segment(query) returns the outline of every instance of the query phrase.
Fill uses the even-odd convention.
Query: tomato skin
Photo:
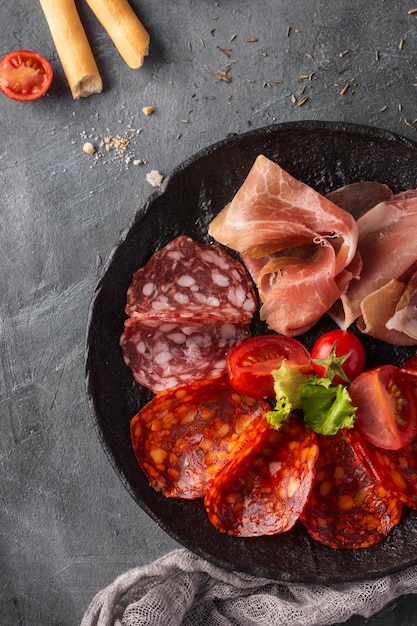
[[[265,335],[253,337],[244,341],[232,349],[228,357],[227,367],[230,383],[236,391],[258,399],[263,398],[274,397],[274,383],[272,371],[280,368],[284,358],[290,366],[295,367],[303,373],[308,374],[312,372],[309,353],[303,345],[295,339],[278,335]]]
[[[361,373],[350,385],[349,391],[353,405],[357,407],[355,426],[366,440],[380,448],[391,450],[397,450],[405,446],[413,440],[417,434],[417,388],[413,381],[397,367],[393,365],[386,364]]]
[[[0,91],[9,98],[18,101],[24,102],[37,100],[45,95],[51,84],[53,76],[53,72],[52,67],[49,61],[39,53],[27,50],[16,50],[8,53],[0,60]]]
[[[366,360],[366,352],[364,347],[360,340],[353,334],[347,331],[337,329],[323,334],[316,341],[311,352],[312,366],[316,374],[321,377],[329,376],[334,384],[345,384],[352,381],[355,377],[363,371]],[[329,362],[329,367],[327,371],[325,366],[314,362],[314,360],[319,360],[326,361],[331,355],[331,350],[335,345],[335,356],[340,358],[331,358]],[[343,363],[336,361],[350,353],[351,353]],[[346,379],[335,372],[340,371],[339,366]]]
[[[417,377],[417,356],[417,352],[416,354],[409,358],[400,368],[402,372],[411,376]]]

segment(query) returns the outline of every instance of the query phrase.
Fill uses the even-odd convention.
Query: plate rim
[[[98,277],[88,310],[87,321],[84,340],[84,359],[85,389],[89,410],[97,436],[113,469],[127,491],[134,500],[151,519],[155,522],[173,539],[188,549],[218,566],[230,571],[235,567],[209,554],[189,542],[174,535],[164,522],[160,520],[134,490],[125,474],[119,466],[115,457],[99,426],[96,405],[91,384],[91,373],[89,366],[91,349],[89,339],[97,301],[103,287],[103,283],[119,249],[125,242],[130,232],[146,213],[150,205],[159,197],[164,194],[172,179],[185,170],[195,161],[203,158],[225,147],[230,147],[244,140],[250,140],[250,136],[269,135],[279,132],[308,130],[323,131],[327,134],[334,132],[339,134],[345,132],[362,135],[397,144],[401,144],[417,153],[417,142],[392,131],[382,128],[349,122],[309,120],[276,123],[250,130],[240,134],[233,134],[201,149],[176,165],[165,178],[160,187],[149,195],[135,211],[133,216],[111,249]],[[271,575],[271,579],[292,582],[332,583],[356,581],[375,578],[398,571],[417,563],[417,552],[416,556],[405,563],[386,571],[370,572],[364,575],[350,577],[345,575],[338,577],[314,576],[287,577],[284,571],[277,577]],[[253,572],[243,568],[239,566],[238,571]],[[261,570],[257,575],[266,577]]]

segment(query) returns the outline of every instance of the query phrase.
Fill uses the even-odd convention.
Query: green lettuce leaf
[[[272,371],[276,401],[275,409],[266,414],[266,418],[269,424],[274,428],[279,429],[281,423],[287,419],[292,411],[303,408],[301,395],[307,381],[314,377],[303,374],[295,368],[289,366],[286,360],[284,359],[279,369]]]
[[[351,403],[351,399],[347,387],[341,384],[334,386],[328,378],[317,378],[317,379],[307,382],[302,391],[302,406],[304,419],[306,426],[318,434],[329,435],[333,435],[343,428],[352,428],[354,424],[356,409]]]
[[[353,428],[356,409],[351,403],[349,392],[347,387],[341,384],[332,386],[330,378],[322,378],[314,374],[306,375],[291,366],[284,360],[280,368],[272,372],[274,379],[274,389],[276,397],[276,404],[274,409],[266,414],[267,421],[273,428],[279,429],[283,421],[287,420],[292,412],[298,410],[302,411],[306,426],[318,434],[333,435],[342,428]]]

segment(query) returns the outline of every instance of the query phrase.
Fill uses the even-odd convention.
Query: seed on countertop
[[[400,39],[399,46],[400,51],[402,48],[403,50],[404,43],[404,39]]]
[[[255,42],[259,41],[258,40],[258,39],[253,37],[249,37],[248,39],[247,37],[245,41],[250,43]]]
[[[349,87],[349,85],[347,84],[341,89],[340,94],[341,95],[343,96],[347,91]]]
[[[408,15],[411,15],[417,13],[417,8],[412,9],[408,10]]]
[[[341,57],[341,58],[345,56],[349,51],[347,48],[346,50],[339,52],[339,57]]]
[[[289,24],[286,29],[285,36],[288,37],[290,36],[291,31],[291,27]]]
[[[297,106],[301,106],[305,104],[307,102],[308,98],[308,96],[306,96],[302,97],[297,103]]]
[[[417,130],[417,127],[410,122],[410,121],[405,118],[403,119],[405,120],[403,120],[406,125],[414,130]]]

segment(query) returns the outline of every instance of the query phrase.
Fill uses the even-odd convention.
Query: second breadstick
[[[127,0],[86,0],[89,6],[112,40],[117,50],[128,66],[135,69],[141,67],[145,57],[148,53],[150,38],[148,33],[132,9]]]

